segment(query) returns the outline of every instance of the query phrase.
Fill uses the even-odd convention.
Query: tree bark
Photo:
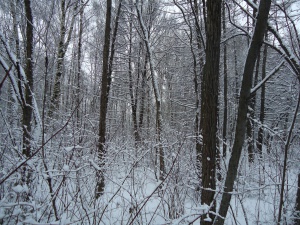
[[[249,97],[251,98],[249,104],[248,110],[247,127],[247,132],[248,152],[248,159],[249,163],[255,162],[254,161],[254,154],[255,156],[254,147],[254,124],[253,122],[255,114],[256,96],[256,92],[255,92]],[[255,87],[257,83],[259,71],[260,63],[260,54],[259,52],[256,62],[256,69],[255,74],[253,87]]]
[[[210,211],[215,211],[214,193],[216,186],[215,176],[216,172],[216,155],[218,151],[217,147],[218,145],[217,131],[218,115],[219,73],[220,51],[221,27],[221,0],[210,0],[206,2],[207,10],[207,30],[206,37],[207,35],[206,44],[206,62],[204,68],[202,84],[201,105],[201,128],[203,137],[202,156],[202,184],[203,188],[201,194],[201,203],[210,206]],[[205,214],[201,219],[201,224],[207,225],[212,224],[214,216],[211,212],[209,215],[212,221],[208,221]]]
[[[109,69],[109,55],[111,31],[111,20],[112,2],[111,0],[107,0],[105,32],[103,51],[102,79],[101,87],[100,106],[99,130],[98,153],[98,158],[100,165],[100,167],[103,171],[104,164],[104,158],[106,154],[105,144],[106,142],[106,118],[108,101]],[[105,185],[104,180],[104,175],[102,171],[98,171],[97,177],[96,198],[99,198],[103,193]]]
[[[20,48],[20,44],[18,26],[17,17],[16,13],[17,1],[11,1],[11,11],[13,19],[13,28],[15,45],[17,61],[16,63],[16,67],[18,79],[17,84],[18,82],[18,86],[20,97],[21,103],[24,105],[26,105],[23,92],[22,81],[23,80],[21,75],[20,66],[21,59]]]
[[[242,84],[240,94],[238,113],[235,135],[234,146],[233,144],[232,155],[229,162],[228,170],[225,182],[224,193],[223,192],[220,208],[218,213],[220,216],[216,217],[214,225],[223,225],[225,220],[230,203],[231,197],[231,193],[233,190],[234,182],[236,178],[240,158],[245,136],[247,117],[247,111],[249,103],[250,97],[250,92],[252,85],[253,74],[256,60],[258,56],[263,40],[264,35],[267,27],[268,16],[271,4],[271,0],[262,0],[259,7],[256,24],[253,35],[248,52],[244,68]]]
[[[263,130],[264,132],[263,126],[265,115],[265,84],[263,84],[261,88],[260,107],[260,114],[259,118],[260,120],[260,125],[258,133],[257,146],[258,152],[261,156],[262,152],[263,140]],[[264,48],[263,56],[262,73],[262,78],[260,79],[264,80],[266,76],[266,72],[267,56],[267,45],[265,45]],[[267,40],[267,36],[266,34],[266,38]]]
[[[146,76],[147,70],[148,57],[147,54],[145,55],[144,66],[142,72],[141,90],[142,94],[140,102],[139,119],[139,124],[138,126],[140,130],[143,126],[143,124],[145,109],[145,101],[147,92],[146,88],[147,78]]]
[[[33,19],[31,7],[31,0],[24,0],[25,10],[25,14],[27,19],[26,26],[26,65],[25,70],[26,78],[28,83],[25,86],[25,100],[26,104],[23,107],[23,117],[22,121],[23,135],[23,153],[28,159],[31,155],[31,144],[32,116],[33,112],[32,103],[33,79],[33,23]]]
[[[202,158],[202,150],[201,129],[200,131],[201,123],[201,118],[200,113],[201,109],[200,105],[201,97],[201,93],[199,90],[199,86],[203,77],[204,57],[202,53],[203,50],[204,52],[205,46],[204,39],[201,30],[199,18],[199,10],[198,1],[196,0],[192,1],[190,0],[190,3],[192,10],[194,18],[194,22],[196,27],[196,38],[198,50],[199,62],[199,64],[200,70],[198,75],[197,70],[197,66],[196,55],[193,51],[193,45],[192,47],[193,39],[193,28],[189,25],[191,36],[190,40],[191,50],[193,55],[194,65],[194,85],[196,100],[195,105],[196,109],[195,122],[196,149],[197,157],[197,173],[199,173],[199,179],[202,180],[201,170]]]
[[[135,141],[135,147],[137,148],[139,141],[140,143],[140,138],[138,130],[137,115],[137,99],[135,98],[134,91],[132,73],[133,70],[132,65],[132,33],[133,29],[132,22],[132,15],[130,15],[129,28],[129,51],[128,62],[128,66],[129,72],[128,70],[129,80],[129,89],[131,101],[131,107],[132,113],[131,111],[133,123],[133,130]],[[132,1],[131,4],[132,6]]]
[[[115,24],[113,34],[111,39],[111,32],[112,2],[111,0],[107,0],[107,7],[106,16],[105,31],[103,51],[102,81],[101,86],[100,106],[99,129],[98,152],[98,158],[100,165],[101,171],[97,171],[96,197],[99,198],[103,193],[105,185],[104,174],[104,170],[106,150],[106,119],[107,115],[108,99],[110,90],[112,69],[113,59],[114,59],[115,45],[117,35],[119,19],[121,11],[121,6],[122,0],[119,1],[118,9],[115,21]]]
[[[82,45],[83,27],[83,18],[84,12],[83,1],[81,0],[80,6],[79,21],[79,32],[78,43],[77,62],[77,75],[76,82],[77,80],[76,89],[76,104],[77,106],[76,113],[77,127],[79,127],[80,123],[80,105],[81,87],[81,71]]]
[[[53,115],[53,114],[59,107],[61,91],[61,78],[63,73],[64,57],[71,39],[71,36],[73,31],[75,20],[76,14],[75,12],[77,8],[77,3],[75,4],[74,9],[74,13],[72,17],[70,26],[68,34],[66,39],[66,33],[67,29],[66,28],[66,5],[65,0],[61,0],[61,12],[60,33],[60,39],[58,47],[57,58],[57,67],[56,71],[54,84],[52,97],[51,98],[51,102],[50,109],[48,114],[51,119]]]
[[[227,149],[227,125],[228,105],[228,77],[227,58],[227,46],[225,41],[223,48],[223,70],[224,94],[224,100],[223,119],[223,128],[222,132],[223,146],[223,155],[224,159],[226,157]],[[222,9],[222,15],[223,19],[222,23],[223,31],[223,38],[226,39],[226,32],[225,13],[225,2],[223,2]]]

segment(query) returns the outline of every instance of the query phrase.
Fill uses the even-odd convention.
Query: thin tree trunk
[[[256,96],[256,92],[254,92],[251,96],[251,97],[248,109],[247,128],[247,133],[248,151],[248,159],[251,164],[254,160],[254,137],[254,125],[253,121],[255,113]],[[259,52],[256,62],[256,69],[255,74],[253,87],[255,87],[257,83],[259,71],[260,61],[260,54]]]
[[[227,58],[227,47],[226,43],[224,43],[223,50],[223,70],[224,94],[224,98],[223,125],[222,138],[223,136],[223,155],[224,159],[226,157],[227,149],[227,126],[228,106],[228,80],[227,82],[228,77]],[[222,20],[223,32],[223,38],[226,39],[226,32],[225,13],[225,2],[223,2],[222,10],[222,14],[223,22]]]
[[[198,4],[197,0],[192,1],[192,0],[189,1],[193,14],[193,18],[196,29],[196,36],[200,66],[200,70],[198,75],[197,70],[197,59],[194,48],[193,43],[194,39],[193,36],[193,28],[182,7],[174,0],[173,0],[174,4],[179,8],[183,16],[185,23],[188,25],[190,34],[189,35],[189,40],[193,61],[193,73],[194,77],[193,81],[194,83],[195,99],[195,106],[196,110],[195,115],[195,144],[196,154],[197,164],[196,162],[198,177],[200,181],[202,179],[201,175],[202,153],[202,144],[200,128],[200,103],[199,84],[199,80],[201,80],[203,73],[203,58],[201,50],[202,50],[202,44],[204,48],[204,41],[202,37],[199,20],[199,15]]]
[[[259,128],[258,135],[257,146],[258,152],[261,156],[262,155],[263,137],[263,130],[264,132],[263,126],[265,115],[265,84],[263,84],[261,88],[260,107],[260,117],[259,115],[260,120],[260,124],[261,124]],[[263,56],[262,73],[262,80],[265,78],[266,74],[267,55],[267,45],[265,45],[264,48]],[[267,40],[267,36],[266,34],[266,38]]]
[[[61,15],[60,34],[60,39],[58,47],[57,60],[57,66],[54,84],[53,93],[51,100],[50,110],[49,113],[49,117],[52,117],[55,110],[58,108],[60,97],[61,79],[65,53],[66,49],[64,42],[66,30],[65,23],[66,14],[65,9],[65,0],[61,0]]]
[[[82,5],[83,1],[81,0],[80,0],[81,2],[80,6],[79,23],[79,31],[78,44],[77,63],[77,74],[76,97],[76,104],[77,108],[76,113],[77,126],[79,127],[80,123],[80,104],[81,86],[81,65],[82,49],[82,45],[83,27],[83,20],[84,8]]]
[[[68,34],[66,39],[65,41],[66,33],[66,5],[65,0],[61,0],[61,12],[60,33],[60,39],[58,47],[57,58],[57,67],[55,77],[53,92],[51,99],[51,103],[49,112],[48,114],[50,118],[54,115],[53,114],[59,107],[61,91],[61,78],[63,73],[64,57],[71,39],[71,36],[73,31],[75,20],[76,14],[75,12],[77,8],[77,1],[74,7],[74,13],[72,17],[70,26]]]
[[[142,94],[140,103],[139,118],[139,124],[138,126],[140,130],[143,126],[143,124],[145,109],[145,101],[147,92],[146,89],[147,78],[146,76],[147,70],[148,58],[146,53],[145,58],[144,66],[142,72],[142,81],[141,88]]]
[[[279,225],[281,224],[281,220],[282,212],[284,201],[284,188],[287,170],[288,154],[288,152],[290,145],[292,137],[293,130],[296,122],[297,116],[299,110],[300,102],[300,90],[299,88],[298,100],[294,114],[293,119],[291,123],[291,126],[287,135],[286,142],[285,140],[284,157],[283,171],[280,194],[280,198],[278,214],[278,219],[277,224]]]
[[[235,77],[234,84],[234,107],[233,111],[231,124],[230,129],[231,127],[230,131],[231,135],[230,140],[230,147],[234,138],[235,127],[236,123],[236,118],[238,105],[239,97],[239,74],[238,70],[237,53],[237,49],[236,42],[237,41],[233,40],[234,56],[234,79]]]
[[[156,76],[153,61],[152,51],[150,45],[149,34],[147,29],[144,23],[140,10],[140,5],[139,0],[136,1],[136,6],[138,17],[139,22],[144,36],[144,40],[146,47],[149,59],[152,83],[154,91],[156,107],[156,134],[158,146],[157,150],[159,154],[159,169],[160,173],[159,176],[160,180],[163,180],[165,175],[165,171],[164,152],[162,147],[161,138],[162,125],[161,108],[161,97],[158,86],[158,82]]]
[[[295,211],[295,216],[296,218],[294,220],[294,225],[300,225],[300,174],[298,174],[298,188],[296,196]]]
[[[201,194],[201,203],[210,206],[210,211],[215,211],[214,193],[216,186],[216,156],[218,152],[218,142],[217,133],[218,115],[219,73],[220,51],[221,27],[221,8],[222,0],[210,0],[206,2],[207,10],[206,57],[206,61],[204,69],[202,84],[201,105],[201,128],[203,137],[202,156],[202,184],[203,188]],[[210,221],[206,220],[206,215],[203,215],[201,219],[201,224],[208,225],[212,224],[214,218],[214,214],[210,213],[208,215],[212,220]]]
[[[224,190],[219,211],[218,215],[215,220],[214,225],[223,225],[225,220],[230,203],[231,198],[231,194],[233,190],[234,182],[236,178],[242,149],[244,142],[246,128],[247,116],[247,111],[249,103],[250,92],[252,85],[253,74],[255,63],[259,53],[263,40],[264,35],[267,27],[268,16],[271,4],[271,0],[262,0],[260,2],[256,25],[254,31],[253,37],[251,41],[244,68],[242,84],[240,96],[237,121],[235,134],[235,138],[233,147],[232,151],[232,155],[229,162],[228,170],[225,182]]]
[[[25,70],[26,78],[28,83],[25,86],[25,101],[26,103],[23,107],[23,117],[22,121],[23,135],[23,153],[28,159],[31,155],[31,144],[32,116],[33,112],[32,103],[33,81],[33,18],[31,8],[31,0],[24,0],[26,19],[26,56],[26,65]]]
[[[196,25],[196,36],[198,51],[199,58],[199,62],[200,70],[198,75],[197,73],[196,56],[193,52],[192,41],[192,36],[193,32],[191,26],[190,28],[191,38],[190,43],[194,61],[194,85],[196,100],[195,107],[196,105],[195,126],[196,145],[197,161],[197,168],[199,175],[199,179],[202,180],[201,170],[202,158],[202,144],[200,126],[201,128],[201,120],[200,113],[201,109],[200,105],[201,97],[201,91],[199,94],[199,82],[201,85],[201,81],[203,77],[203,69],[204,65],[203,61],[204,61],[202,52],[205,48],[204,39],[201,32],[199,17],[199,9],[197,0],[193,0],[194,4],[193,5],[191,0],[190,0],[190,4],[193,12],[195,25]]]
[[[21,103],[24,105],[26,105],[23,93],[22,82],[22,78],[20,70],[20,60],[21,62],[20,47],[19,34],[17,21],[16,14],[16,7],[17,3],[16,1],[12,1],[11,4],[11,9],[13,20],[13,25],[15,44],[17,61],[16,63],[16,67],[18,79],[17,84],[18,82],[18,87],[20,95]]]
[[[129,72],[128,70],[129,80],[129,89],[131,100],[132,119],[133,121],[133,129],[135,141],[135,145],[136,149],[140,140],[138,129],[137,118],[137,108],[136,99],[134,93],[133,86],[132,69],[133,71],[132,64],[132,60],[131,62],[132,56],[132,33],[133,29],[132,24],[132,15],[130,15],[129,28],[129,53],[128,64]],[[131,4],[132,6],[132,2],[131,0]]]
[[[44,80],[44,89],[43,93],[42,110],[42,146],[46,145],[45,144],[45,115],[47,96],[47,90],[49,66],[49,61],[47,45],[48,43],[48,39],[49,27],[51,22],[52,14],[51,15],[51,16],[47,23],[45,34],[45,40],[44,44],[45,50],[45,62],[44,67],[45,65]],[[53,181],[51,176],[48,171],[49,171],[47,163],[46,156],[45,148],[43,146],[42,149],[42,161],[47,175],[47,179],[46,179],[49,189],[50,193],[54,193],[53,186]],[[56,204],[56,195],[53,195],[51,202],[55,219],[59,221],[58,214]],[[52,4],[52,13],[53,13],[54,4]]]

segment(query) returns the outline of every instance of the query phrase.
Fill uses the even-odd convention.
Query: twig
[[[281,186],[280,197],[279,210],[278,215],[278,219],[277,224],[279,225],[281,221],[282,211],[284,200],[284,188],[286,173],[288,153],[290,143],[292,134],[293,133],[294,125],[295,125],[298,112],[300,103],[300,89],[299,92],[298,101],[293,118],[293,119],[288,135],[288,137],[285,144],[284,161],[283,170],[283,174]]]
[[[73,115],[79,106],[82,101],[82,98],[79,103],[75,108],[68,119],[66,123],[56,132],[40,147],[29,157],[21,163],[14,169],[10,172],[9,172],[7,176],[0,181],[0,185],[1,185],[13,174],[20,168],[23,166],[39,152],[43,147],[57,135],[67,126],[73,116]]]
[[[8,76],[10,71],[12,67],[12,65],[11,65],[5,75],[0,84],[0,95],[1,93],[1,89],[4,83],[4,82]]]
[[[175,164],[176,161],[178,157],[183,144],[182,142],[182,144],[179,148],[175,158],[172,163],[171,167],[168,173],[167,174],[160,183],[147,198],[143,204],[137,212],[133,218],[130,222],[129,225],[132,225],[134,221],[138,215],[144,207],[146,204],[157,190],[160,188],[161,188],[162,185],[166,180],[171,173]]]

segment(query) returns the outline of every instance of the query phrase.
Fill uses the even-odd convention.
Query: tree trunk
[[[220,51],[221,27],[221,0],[209,0],[207,3],[207,17],[206,61],[204,69],[202,84],[201,105],[201,128],[203,137],[202,156],[202,185],[203,187],[201,195],[201,203],[210,206],[210,211],[215,211],[214,193],[216,186],[215,178],[216,170],[216,155],[218,151],[217,146],[218,146],[217,129],[218,115],[219,73]],[[210,221],[208,220],[204,214],[201,220],[201,224],[207,225],[212,224],[214,216],[213,214],[209,213]]]
[[[102,79],[101,87],[100,106],[99,130],[98,153],[98,159],[100,164],[100,168],[103,170],[105,157],[106,153],[105,145],[106,141],[106,118],[108,101],[109,69],[109,55],[111,31],[111,20],[112,4],[112,0],[107,0],[106,16],[105,31],[103,51]],[[98,171],[97,175],[96,198],[99,198],[103,193],[105,185],[104,180],[104,176],[103,171]]]
[[[300,89],[298,95],[298,100],[294,114],[293,119],[290,126],[285,142],[284,151],[284,160],[283,165],[282,178],[280,192],[280,199],[279,206],[278,219],[277,223],[278,225],[282,224],[281,218],[283,209],[284,201],[284,195],[285,191],[284,189],[287,171],[288,156],[288,152],[292,139],[292,135],[293,131],[296,121],[299,109],[300,103]]]
[[[201,133],[200,129],[201,125],[200,121],[201,121],[200,113],[201,109],[200,105],[201,97],[201,92],[199,92],[199,86],[203,77],[203,69],[204,65],[203,61],[204,61],[202,52],[205,48],[205,46],[201,30],[199,18],[199,8],[197,0],[194,0],[193,5],[191,0],[190,3],[193,13],[194,18],[194,22],[196,26],[196,37],[198,50],[199,62],[200,70],[198,75],[197,72],[197,67],[196,56],[193,51],[193,47],[192,44],[193,42],[192,37],[193,29],[194,28],[190,27],[191,38],[190,43],[194,61],[194,85],[196,100],[195,105],[196,109],[195,122],[196,150],[197,156],[197,173],[199,173],[199,179],[202,180],[201,170],[202,158],[202,146]]]
[[[15,1],[11,1],[11,11],[13,19],[13,27],[15,43],[16,55],[17,59],[18,59],[16,63],[16,67],[18,79],[17,84],[18,82],[18,87],[20,96],[21,104],[26,105],[23,93],[22,82],[22,78],[20,68],[21,57],[20,50],[20,42],[19,37],[18,24],[16,12],[17,2]]]
[[[80,123],[80,105],[81,87],[81,65],[82,49],[82,45],[83,27],[83,20],[84,8],[82,5],[82,0],[81,0],[79,18],[79,32],[78,43],[77,62],[77,75],[76,82],[77,80],[76,89],[76,94],[75,92],[76,100],[76,108],[77,106],[76,113],[76,117],[77,127],[79,127]]]
[[[227,46],[225,41],[223,49],[223,70],[224,94],[224,98],[223,125],[222,135],[223,143],[223,155],[224,159],[226,157],[227,149],[227,125],[228,105],[228,83],[227,79],[228,77],[227,58]],[[223,38],[226,39],[226,32],[225,13],[225,1],[222,6],[222,15],[223,19],[222,23],[223,29]]]
[[[253,122],[255,114],[256,95],[256,92],[255,92],[249,97],[251,98],[249,104],[248,110],[247,127],[247,133],[248,151],[248,160],[251,164],[254,160],[254,154],[255,156],[254,147],[254,124]],[[260,62],[260,54],[259,52],[256,62],[256,69],[255,74],[253,87],[255,87],[256,86],[259,72]]]
[[[242,84],[240,96],[237,121],[235,134],[235,138],[233,147],[232,151],[232,155],[229,162],[228,170],[226,178],[224,190],[219,211],[219,215],[216,219],[214,225],[223,225],[224,223],[230,203],[231,197],[231,193],[233,190],[234,182],[236,178],[240,158],[245,136],[247,117],[247,111],[249,103],[250,92],[252,85],[253,74],[256,60],[258,56],[263,40],[264,35],[267,27],[268,16],[271,4],[271,0],[261,0],[260,3],[256,24],[250,46],[247,56],[244,68]]]
[[[129,89],[131,101],[132,118],[133,122],[133,130],[135,141],[135,145],[136,149],[140,140],[138,129],[137,118],[137,102],[134,93],[133,86],[132,69],[133,71],[132,64],[132,60],[131,62],[132,56],[132,27],[132,15],[130,15],[129,28],[129,51],[128,66],[129,72],[128,70],[129,80]],[[132,6],[132,1],[131,4]]]
[[[234,60],[234,95],[234,101],[233,99],[234,104],[232,116],[229,118],[231,118],[230,129],[230,147],[232,144],[233,139],[234,141],[234,136],[236,121],[237,110],[238,106],[239,96],[239,73],[238,68],[237,53],[237,49],[236,42],[237,41],[233,40],[233,44]]]
[[[259,154],[262,155],[263,137],[263,130],[264,132],[263,126],[265,115],[265,84],[263,84],[262,87],[261,91],[260,104],[260,117],[259,115],[260,121],[260,125],[258,133],[257,147],[258,151]],[[264,48],[263,56],[262,73],[262,81],[265,77],[266,75],[266,71],[267,53],[267,45],[265,45]],[[267,40],[267,36],[266,34],[266,38]]]
[[[195,140],[196,158],[197,162],[196,164],[197,168],[197,172],[199,180],[203,179],[201,178],[202,151],[202,144],[200,128],[200,104],[201,98],[200,100],[199,84],[203,75],[203,56],[202,52],[205,46],[201,31],[199,19],[199,11],[198,4],[197,0],[189,1],[193,14],[193,18],[194,24],[196,28],[196,39],[197,43],[199,60],[199,64],[198,64],[196,55],[193,44],[194,40],[193,33],[194,26],[191,23],[182,6],[174,0],[174,4],[179,8],[183,16],[185,22],[189,28],[189,37],[190,49],[192,54],[193,62],[193,73],[194,77],[193,82],[194,82],[195,100],[195,106],[196,110],[195,115]],[[200,68],[199,72],[197,72],[197,66],[201,67]]]
[[[26,56],[26,65],[25,70],[26,78],[28,83],[25,86],[25,100],[26,104],[23,107],[23,118],[22,122],[23,134],[23,153],[27,158],[31,156],[31,144],[32,116],[33,112],[32,103],[33,81],[33,58],[32,60],[33,54],[33,18],[31,8],[31,0],[24,0],[26,19]]]
[[[294,221],[294,225],[300,225],[300,174],[298,174],[298,188],[296,196],[295,211],[295,217],[296,217]]]
[[[152,84],[154,91],[156,107],[156,135],[158,146],[157,151],[159,154],[159,169],[160,173],[159,175],[160,181],[164,179],[165,172],[164,153],[161,141],[162,122],[161,109],[161,97],[158,86],[158,82],[156,76],[154,66],[152,52],[149,37],[149,33],[145,25],[139,8],[140,6],[139,0],[136,1],[136,6],[138,17],[139,22],[142,30],[147,51],[149,59],[150,69],[151,74]]]
[[[147,67],[148,59],[147,54],[145,55],[145,59],[144,66],[142,72],[142,79],[141,90],[142,94],[140,102],[139,119],[139,124],[138,126],[140,130],[143,126],[143,124],[145,109],[145,101],[147,92],[146,89],[147,78],[146,75],[147,71]]]
[[[117,37],[118,26],[121,9],[122,0],[119,1],[118,9],[116,17],[114,29],[111,41],[111,24],[112,4],[112,0],[107,0],[107,9],[106,16],[105,31],[103,51],[102,81],[101,86],[100,106],[99,129],[98,152],[98,158],[100,165],[101,171],[97,171],[96,197],[99,198],[103,193],[105,185],[104,178],[104,170],[106,150],[106,120],[107,114],[108,100],[111,82],[112,66],[114,57],[116,37]]]
[[[32,140],[32,132],[33,100],[33,95],[32,97],[33,89],[33,18],[31,8],[31,0],[24,0],[25,11],[26,19],[26,41],[25,64],[26,62],[25,69],[25,73],[27,82],[24,86],[24,99],[25,101],[22,107],[22,128],[23,134],[22,139],[23,137],[22,153],[25,158],[30,158],[32,154],[31,144]],[[32,174],[32,170],[26,163],[21,169],[21,179],[22,183],[27,185],[29,187],[31,186]],[[23,200],[28,202],[30,193],[28,193]],[[21,69],[17,63],[17,70]],[[20,89],[20,93],[22,93],[22,89]]]
[[[60,39],[58,47],[57,58],[57,67],[56,71],[54,84],[52,97],[51,98],[51,103],[48,115],[49,115],[50,119],[53,115],[53,114],[59,107],[61,91],[61,77],[63,73],[64,57],[71,39],[72,34],[75,21],[76,13],[72,16],[71,22],[69,30],[67,37],[67,39],[65,40],[67,28],[66,30],[66,5],[65,0],[61,0],[61,13],[60,32]],[[77,1],[74,7],[74,11],[76,11],[77,7]]]

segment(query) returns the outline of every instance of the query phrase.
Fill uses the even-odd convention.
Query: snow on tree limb
[[[254,93],[264,84],[275,74],[277,73],[283,64],[284,64],[285,60],[283,60],[279,63],[280,64],[276,66],[267,76],[254,87],[251,89],[250,93],[252,94]]]

